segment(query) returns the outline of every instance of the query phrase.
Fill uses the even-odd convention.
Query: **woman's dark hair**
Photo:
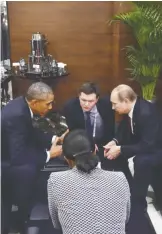
[[[85,130],[83,130],[77,129],[79,130],[74,130],[69,132],[65,137],[63,143],[63,150],[64,156],[68,159],[75,161],[76,166],[78,170],[83,171],[81,172],[89,173],[97,166],[98,162],[99,161],[97,156],[95,155],[93,155],[95,148],[94,144],[90,141]]]

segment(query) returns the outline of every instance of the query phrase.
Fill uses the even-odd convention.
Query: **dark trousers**
[[[162,165],[158,165],[158,166],[154,168],[153,176],[152,178],[151,185],[153,188],[155,195],[155,201],[158,209],[162,210]]]
[[[15,203],[18,207],[18,214],[16,222],[18,230],[23,230],[26,219],[27,220],[32,204],[35,194],[35,190],[34,190],[38,174],[38,171],[35,166],[31,165],[24,165],[20,166],[11,166],[9,173],[10,188],[11,194],[11,205]]]
[[[146,198],[148,189],[148,187],[151,183],[157,166],[162,165],[162,155],[157,152],[155,152],[153,153],[136,155],[134,158],[134,176],[132,190],[132,199],[134,202],[134,204],[137,203],[142,207],[145,209],[147,206]]]
[[[11,212],[10,195],[11,192],[9,183],[8,174],[10,166],[10,163],[4,162],[2,160],[1,165],[1,230],[2,234],[7,234],[9,231],[9,217]]]
[[[123,172],[126,177],[129,184],[131,190],[132,184],[132,176],[128,166],[128,162],[127,159],[124,158],[123,155],[120,155],[117,159],[113,160],[110,160],[104,157],[104,151],[103,147],[98,147],[99,151],[97,153],[101,162],[101,168],[105,170],[114,171],[119,171]]]

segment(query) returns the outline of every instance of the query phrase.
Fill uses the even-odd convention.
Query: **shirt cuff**
[[[98,162],[98,165],[95,167],[101,169],[101,162]]]
[[[47,156],[46,163],[50,160],[50,152],[49,151],[45,151],[47,152]],[[52,138],[51,144],[53,144],[54,140],[55,142],[56,136],[55,134]]]
[[[56,136],[55,134],[52,138],[52,139],[51,143],[54,144],[52,143],[56,140]]]
[[[113,140],[117,145],[118,143],[118,142],[116,138],[113,138]]]
[[[50,160],[50,152],[49,151],[45,151],[47,152],[47,156],[46,163]]]

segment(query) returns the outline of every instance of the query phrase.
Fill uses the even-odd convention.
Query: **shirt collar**
[[[29,110],[30,110],[31,118],[33,118],[33,113],[28,103],[27,102],[28,106]],[[28,101],[26,100],[25,98],[26,102]]]
[[[30,107],[29,108],[31,116],[32,119],[33,117],[33,113]]]
[[[96,113],[97,111],[97,109],[96,104],[91,110],[90,112],[92,113]]]
[[[133,103],[133,105],[129,113],[128,112],[128,116],[132,119],[133,118],[133,114],[134,108],[136,101]]]
[[[96,114],[97,113],[97,109],[96,105],[88,112]],[[84,111],[83,111],[84,113],[86,112]]]

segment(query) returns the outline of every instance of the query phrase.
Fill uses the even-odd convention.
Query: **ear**
[[[35,106],[38,102],[38,100],[34,99],[30,101],[30,105]]]

